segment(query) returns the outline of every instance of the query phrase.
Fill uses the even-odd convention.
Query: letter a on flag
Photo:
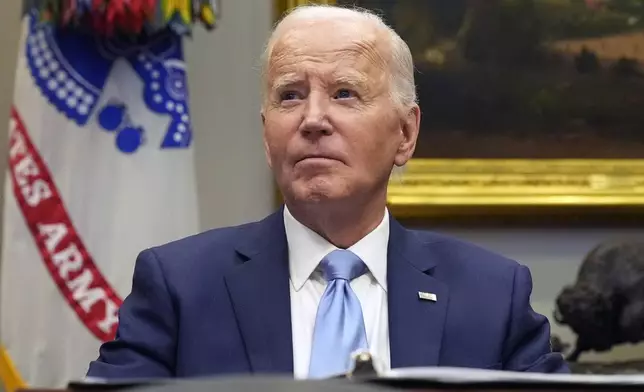
[[[181,36],[169,31],[140,40],[103,38],[58,28],[32,13],[27,13],[23,21],[9,131],[8,169],[5,186],[0,305],[0,374],[8,390],[20,387],[64,387],[69,381],[83,378],[90,361],[96,359],[101,342],[113,339],[118,323],[118,310],[123,298],[130,292],[134,263],[140,250],[196,233],[198,228],[191,125]]]

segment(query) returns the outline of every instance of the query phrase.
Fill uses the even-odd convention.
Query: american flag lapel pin
[[[437,297],[436,294],[428,292],[424,292],[420,291],[418,293],[418,298],[421,300],[436,302],[437,301]]]

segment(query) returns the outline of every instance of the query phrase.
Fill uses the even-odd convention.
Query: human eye
[[[280,92],[279,97],[280,97],[280,101],[290,101],[294,100],[301,99],[301,94],[296,91],[288,90],[286,91]]]
[[[342,99],[340,100],[355,98],[357,97],[357,93],[354,91],[346,88],[342,88],[342,89],[337,90],[333,97],[336,99]]]

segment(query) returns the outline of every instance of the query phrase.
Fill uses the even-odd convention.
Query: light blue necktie
[[[368,349],[365,326],[360,302],[350,286],[350,281],[364,274],[367,269],[362,260],[349,250],[335,250],[327,255],[321,262],[321,266],[324,278],[328,281],[328,286],[324,292],[318,307],[314,331],[309,370],[309,378],[322,378],[345,373],[349,370],[352,353],[360,349]]]

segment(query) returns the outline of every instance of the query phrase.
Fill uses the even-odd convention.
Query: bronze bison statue
[[[602,243],[585,257],[579,269],[576,282],[572,285],[564,287],[557,298],[554,319],[560,324],[569,326],[577,336],[574,348],[567,358],[571,362],[577,361],[580,354],[586,351],[606,351],[619,344],[641,342],[644,338],[644,238],[640,240]]]

